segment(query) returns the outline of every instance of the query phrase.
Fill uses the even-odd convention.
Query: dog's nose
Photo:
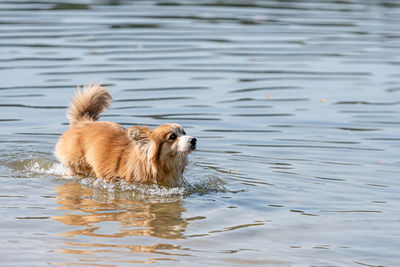
[[[195,149],[196,148],[197,140],[196,138],[192,138],[190,141],[191,149]]]

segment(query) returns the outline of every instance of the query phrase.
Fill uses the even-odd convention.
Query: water
[[[399,168],[400,42],[400,4],[395,0],[301,1],[100,1],[18,1],[0,2],[0,203],[1,213],[0,226],[2,266],[126,266],[148,264],[185,266],[242,265],[303,266],[400,266]],[[52,154],[57,138],[67,128],[66,109],[75,87],[90,82],[101,82],[108,87],[114,99],[112,106],[100,119],[115,121],[125,126],[140,124],[154,126],[167,122],[176,122],[185,126],[187,133],[199,139],[199,150],[191,156],[186,178],[188,186],[169,189],[122,183],[108,184],[88,178],[79,181],[69,175]]]

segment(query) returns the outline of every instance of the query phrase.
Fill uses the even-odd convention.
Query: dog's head
[[[197,139],[186,135],[186,133],[181,125],[173,123],[166,123],[152,130],[145,126],[133,126],[129,128],[128,133],[130,136],[147,156],[149,162],[157,168],[157,180],[168,180],[172,179],[175,180],[179,179],[183,172],[186,164],[186,159],[188,154],[196,149]]]

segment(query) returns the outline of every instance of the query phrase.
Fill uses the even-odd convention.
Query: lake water
[[[174,0],[146,1],[100,0],[96,1],[10,0],[0,2],[0,206],[1,266],[126,266],[145,264],[184,266],[248,265],[275,266],[400,266],[400,3],[394,0],[298,1],[227,1],[223,0],[197,1]],[[111,108],[100,119],[115,121],[127,127],[136,124],[155,126],[167,122],[183,124],[188,134],[198,138],[198,151],[192,154],[185,177],[190,186],[167,189],[123,183],[107,184],[101,180],[70,178],[54,157],[53,150],[58,137],[68,128],[66,110],[76,86],[91,82],[103,82],[115,98]]]

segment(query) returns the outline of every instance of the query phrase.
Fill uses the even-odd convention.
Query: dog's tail
[[[99,84],[89,84],[84,86],[83,90],[82,92],[79,86],[77,91],[76,91],[69,108],[67,116],[70,122],[71,126],[79,122],[84,121],[95,121],[98,119],[101,112],[108,108],[112,100],[111,96],[104,87]]]

